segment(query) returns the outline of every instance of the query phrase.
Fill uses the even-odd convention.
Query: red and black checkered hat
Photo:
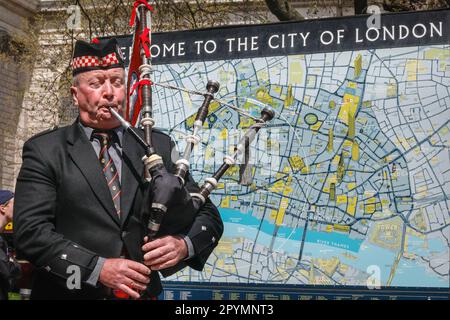
[[[120,48],[115,38],[111,38],[109,39],[95,39],[90,43],[80,40],[76,41],[72,62],[73,76],[83,72],[94,70],[102,70],[119,67],[124,68],[124,59]]]

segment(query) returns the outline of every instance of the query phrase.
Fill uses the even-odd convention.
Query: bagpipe
[[[262,108],[261,118],[256,118],[232,105],[215,98],[214,94],[218,92],[220,85],[215,81],[207,81],[206,92],[200,92],[163,84],[156,83],[151,80],[152,68],[150,48],[151,42],[151,28],[153,7],[144,0],[139,0],[134,2],[130,25],[135,27],[132,51],[129,67],[127,83],[127,96],[126,119],[111,108],[111,112],[120,122],[127,132],[131,134],[145,150],[145,155],[142,159],[145,167],[145,177],[151,193],[151,203],[145,208],[142,223],[146,227],[149,240],[155,239],[164,221],[164,217],[174,210],[181,210],[185,213],[196,214],[205,203],[212,192],[216,189],[218,182],[231,165],[235,164],[239,156],[243,155],[257,135],[258,131],[274,118],[275,112],[269,108]],[[200,189],[196,192],[190,192],[185,185],[185,180],[190,168],[189,160],[193,149],[201,140],[199,133],[209,113],[209,105],[213,101],[223,104],[254,120],[253,124],[247,130],[234,149],[234,154],[224,156],[222,164],[212,177],[206,179]],[[204,100],[196,115],[191,134],[186,136],[186,146],[181,158],[176,161],[175,173],[168,172],[160,155],[158,155],[152,143],[152,131],[156,121],[152,117],[152,86],[159,86],[203,96]],[[144,131],[144,138],[135,130],[135,125],[139,125]],[[136,98],[132,99],[133,94]]]

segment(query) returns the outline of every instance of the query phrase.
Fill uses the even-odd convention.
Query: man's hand
[[[131,297],[137,299],[141,296],[137,290],[145,291],[147,285],[150,281],[149,277],[151,270],[143,264],[130,260],[117,258],[119,259],[106,259],[100,274],[99,281],[106,286],[113,289],[120,289]]]
[[[176,265],[180,261],[186,258],[188,254],[188,250],[187,246],[185,242],[182,238],[174,236],[165,236],[149,242],[147,237],[143,240],[146,242],[141,249],[144,251],[144,264],[150,267],[151,270],[159,270],[167,268]]]

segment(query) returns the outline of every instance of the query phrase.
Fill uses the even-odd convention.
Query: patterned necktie
[[[109,188],[115,208],[120,218],[120,196],[121,192],[119,176],[118,172],[110,155],[108,150],[111,144],[111,133],[94,131],[92,134],[92,137],[98,139],[101,145],[101,149],[99,155],[99,160]]]

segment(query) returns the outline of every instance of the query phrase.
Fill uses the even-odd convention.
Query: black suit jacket
[[[151,193],[143,178],[143,165],[141,159],[144,154],[143,150],[128,133],[124,134],[123,141],[121,219],[116,214],[107,184],[93,147],[77,122],[70,126],[44,132],[28,140],[23,146],[23,163],[16,183],[14,214],[14,233],[16,250],[21,257],[27,259],[37,267],[33,285],[31,298],[40,299],[102,299],[107,289],[100,284],[94,287],[86,283],[96,264],[99,256],[107,258],[119,257],[125,246],[134,261],[142,261],[141,247],[143,243],[144,230],[141,218],[143,210],[150,202]],[[166,276],[188,265],[197,270],[201,270],[223,232],[223,224],[217,209],[209,200],[200,211],[194,214],[181,209],[169,212],[164,219],[160,234],[185,234],[191,239],[196,255],[165,272]],[[171,150],[173,146],[170,137],[154,130],[153,143],[158,154],[162,156],[165,166],[172,173],[175,166],[171,160]],[[81,278],[81,289],[68,290],[67,279],[74,273],[71,264],[79,267]],[[148,290],[153,295],[161,293],[161,286],[158,272],[152,272],[151,281]],[[199,189],[190,176],[186,179],[188,188],[191,192]]]
[[[6,241],[4,240],[2,235],[0,233],[0,300],[8,300],[8,294],[9,290],[11,290],[15,280],[20,276],[21,270],[20,265],[15,261],[10,259],[7,253],[7,249],[8,245]]]

